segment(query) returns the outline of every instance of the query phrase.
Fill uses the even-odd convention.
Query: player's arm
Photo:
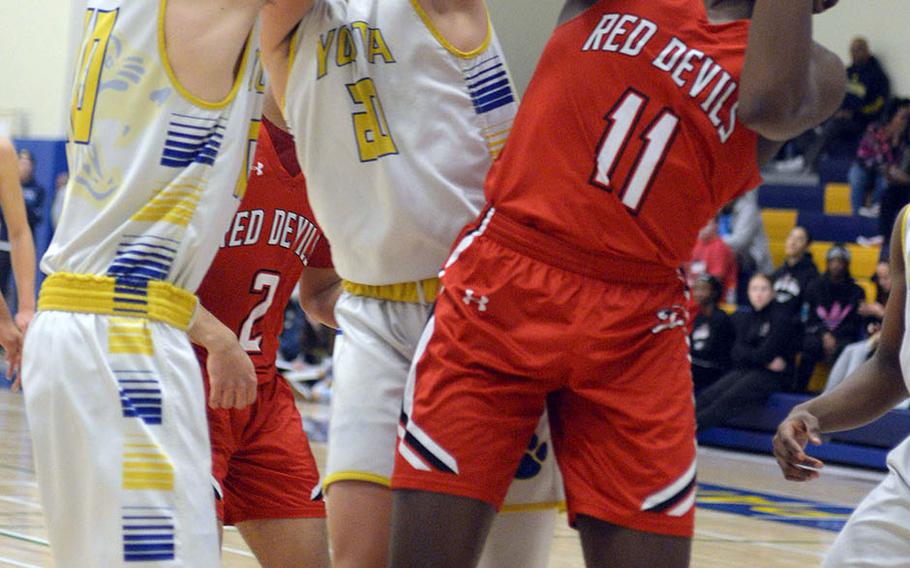
[[[35,273],[36,255],[33,237],[28,221],[25,204],[19,179],[16,152],[10,141],[0,139],[0,194],[0,207],[8,232],[12,264],[18,299],[18,311],[14,320],[24,334],[35,313]]]
[[[235,334],[200,304],[198,304],[193,322],[188,330],[191,341],[205,348],[208,353],[206,363],[211,389],[208,403],[214,408],[243,408],[256,400],[257,380],[254,365],[240,344]]]
[[[339,328],[334,316],[334,308],[341,291],[341,280],[333,268],[304,268],[299,283],[299,295],[301,307],[308,316],[317,321],[332,328]]]
[[[842,63],[836,55],[812,41],[812,11],[820,11],[836,4],[835,0],[755,0],[745,61],[740,83],[738,117],[745,125],[768,140],[787,140],[818,124],[832,114],[842,102],[845,89],[845,71]]]
[[[287,82],[290,69],[290,49],[292,36],[302,18],[307,14],[314,4],[314,0],[270,0],[261,11],[261,33],[260,37],[262,60],[268,72],[271,87],[279,101],[284,101]]]
[[[447,41],[461,51],[471,51],[481,46],[486,39],[489,31],[489,20],[484,0],[418,0],[419,4],[438,30]]]
[[[890,260],[892,268],[892,288],[886,307],[879,345],[873,356],[831,391],[795,407],[779,427],[774,439],[774,454],[787,479],[801,481],[817,477],[817,472],[797,468],[796,463],[820,468],[821,462],[806,455],[804,449],[809,440],[815,444],[821,443],[820,433],[856,428],[879,418],[908,396],[901,370],[899,357],[905,325],[904,314],[906,299],[904,248],[902,228],[905,210],[899,216],[892,233]]]

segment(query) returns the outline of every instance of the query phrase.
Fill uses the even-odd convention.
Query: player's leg
[[[223,518],[226,523],[235,525],[261,565],[267,568],[328,568],[329,561],[325,506],[323,502],[319,475],[290,386],[277,373],[272,379],[259,385],[256,402],[248,409],[231,410],[235,445],[230,454],[227,471],[221,482],[223,493]],[[218,439],[213,427],[213,441]]]
[[[525,451],[505,499],[502,509],[494,519],[478,567],[483,568],[546,568],[549,563],[549,552],[559,511],[566,505],[562,481],[551,440],[548,416],[544,413]]]
[[[549,564],[550,549],[553,541],[554,530],[559,517],[557,508],[545,508],[547,509],[509,512],[503,511],[497,514],[488,533],[482,555],[478,564],[478,568],[546,568]]]
[[[333,354],[333,387],[332,414],[329,428],[327,465],[325,479],[329,532],[333,563],[338,568],[386,568],[389,548],[389,525],[392,507],[392,498],[389,485],[395,458],[395,446],[402,399],[411,358],[429,313],[429,307],[401,302],[390,302],[344,293],[336,304],[336,318],[343,333],[337,336]]]
[[[394,491],[394,518],[391,537],[392,543],[389,566],[393,568],[404,568],[418,566],[448,567],[455,568],[477,566],[489,531],[496,513],[494,506],[482,500],[441,493],[398,489]],[[418,533],[416,527],[423,528]]]
[[[332,483],[327,489],[327,514],[332,555],[334,566],[341,568],[371,567],[382,568],[387,564],[389,544],[389,529],[392,507],[392,495],[387,485],[366,481],[340,480]]]
[[[681,293],[682,286],[606,283],[599,290],[591,283],[582,304],[590,307],[586,322],[578,322],[590,333],[576,348],[581,352],[570,387],[554,396],[549,407],[554,444],[565,481],[570,521],[579,529],[588,566],[659,567],[687,567],[694,517],[695,491],[695,423]]]
[[[905,471],[910,459],[910,441],[905,440],[888,456],[889,475],[863,499],[828,551],[822,564],[822,568],[857,568],[861,566],[898,566],[906,563],[910,555],[910,489],[906,482]]]
[[[391,566],[402,568],[417,565],[462,568],[476,565],[495,510],[501,504],[541,416],[548,389],[569,373],[565,358],[551,348],[550,335],[536,326],[544,311],[552,313],[551,292],[531,289],[542,281],[553,283],[559,303],[559,275],[541,274],[537,263],[487,240],[479,240],[461,253],[459,261],[446,269],[443,291],[417,352],[407,392],[394,478],[395,504],[393,511]],[[571,332],[573,327],[561,324],[561,329]]]
[[[630,529],[580,514],[576,518],[576,525],[580,534],[586,566],[595,567],[616,565],[625,568],[674,568],[685,567],[689,565],[691,538],[656,534]]]
[[[330,565],[328,553],[326,523],[324,518],[316,518],[306,519],[266,519],[241,522],[237,524],[237,528],[263,568],[328,568]]]
[[[217,533],[212,492],[208,433],[204,416],[204,397],[197,363],[185,335],[177,329],[138,318],[123,318],[44,311],[33,325],[26,348],[36,350],[26,357],[26,401],[35,450],[37,472],[57,566],[117,566],[126,561],[153,565],[177,563],[208,568],[218,565]],[[37,350],[48,344],[55,345],[55,357],[43,357]]]

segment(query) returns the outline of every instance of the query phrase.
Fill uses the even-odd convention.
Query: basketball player
[[[263,0],[88,0],[82,48],[77,60],[67,147],[71,176],[59,225],[41,267],[48,274],[40,293],[37,315],[29,331],[24,353],[25,399],[43,508],[56,566],[219,566],[219,550],[202,377],[189,339],[207,348],[212,406],[239,409],[255,400],[256,371],[234,334],[198,305],[194,290],[199,286],[244,191],[250,150],[256,138],[262,89],[255,25]]]
[[[275,91],[284,95],[285,116],[298,143],[297,154],[307,178],[312,209],[331,243],[334,264],[345,284],[334,312],[342,333],[335,343],[333,398],[326,476],[329,533],[334,564],[343,568],[386,567],[392,494],[389,489],[404,391],[411,359],[438,292],[437,273],[459,229],[480,211],[483,178],[509,133],[518,102],[483,0],[278,0],[263,11],[263,53]],[[487,556],[490,567],[530,567],[546,565],[559,496],[547,430],[525,433],[524,446],[532,445],[524,463],[509,500],[509,514],[501,516],[498,529],[511,538],[491,538],[494,548]]]
[[[486,179],[487,210],[470,226],[444,267],[442,291],[417,355],[414,392],[407,395],[393,485],[395,493],[391,566],[469,567],[476,564],[487,529],[523,451],[519,441],[533,431],[537,417],[548,402],[554,445],[565,482],[570,522],[579,529],[587,566],[655,567],[688,565],[695,501],[695,450],[691,376],[687,357],[684,285],[676,269],[687,259],[700,228],[725,203],[759,184],[758,162],[778,145],[760,141],[760,136],[781,141],[819,122],[836,108],[843,96],[843,68],[836,56],[811,43],[812,0],[759,0],[752,2],[710,2],[711,14],[696,0],[569,1],[538,65],[506,148]]]
[[[11,141],[6,138],[0,138],[0,207],[5,225],[8,229],[10,250],[18,297],[18,309],[14,319],[5,300],[0,293],[0,343],[3,347],[7,364],[6,378],[14,378],[13,389],[18,387],[22,342],[22,335],[27,329],[34,316],[34,301],[35,253],[34,242],[27,218],[25,205],[19,178],[17,153]]]
[[[255,404],[243,409],[207,409],[212,448],[213,475],[219,486],[218,519],[225,524],[235,525],[261,564],[265,567],[329,567],[323,500],[318,471],[289,385],[279,374],[275,363],[285,308],[296,284],[301,280],[302,302],[314,318],[333,324],[332,312],[341,284],[331,265],[329,246],[314,221],[306,197],[306,185],[295,155],[293,138],[282,128],[281,114],[269,93],[264,99],[263,118],[247,192],[198,293],[200,303],[236,334],[257,369],[258,389]],[[197,347],[197,352],[204,369],[205,349]]]

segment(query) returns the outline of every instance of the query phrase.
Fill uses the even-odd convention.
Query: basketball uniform
[[[888,473],[884,480],[863,499],[835,540],[822,563],[823,568],[843,568],[901,566],[910,555],[910,494],[910,485],[907,480],[910,475],[910,438],[906,438],[887,455]],[[910,390],[910,338],[905,325],[899,356],[901,371],[905,382]],[[897,222],[901,223],[901,244],[906,264],[910,241],[908,237],[908,207],[901,212]],[[905,322],[910,321],[910,303],[905,300],[904,311]],[[910,293],[910,280],[907,276],[910,265],[905,265],[905,285]]]
[[[297,164],[292,137],[263,118],[246,194],[197,293],[201,304],[236,334],[255,365],[258,381],[257,400],[244,409],[207,409],[212,447],[213,473],[219,488],[218,517],[227,525],[258,519],[325,517],[318,472],[291,389],[275,367],[285,308],[305,267],[331,268],[329,245],[314,222],[307,200],[305,179]],[[206,352],[201,346],[195,346],[208,390],[208,378],[205,368]]]
[[[24,350],[25,399],[43,508],[56,567],[104,567],[132,565],[213,567],[220,563],[211,478],[210,450],[200,369],[186,334],[196,307],[195,289],[201,281],[245,189],[248,158],[255,138],[262,88],[256,30],[250,31],[230,94],[220,102],[203,101],[189,94],[174,77],[164,46],[164,16],[166,0],[88,0],[82,46],[77,62],[68,136],[69,183],[59,226],[40,267],[47,274]]]
[[[546,47],[519,112],[508,144],[489,174],[485,189],[490,206],[466,230],[443,269],[443,290],[417,356],[415,389],[407,394],[393,487],[457,494],[501,506],[510,476],[525,450],[518,441],[530,434],[543,407],[549,407],[554,446],[565,482],[570,521],[582,514],[636,530],[691,537],[695,496],[694,414],[687,344],[684,285],[677,268],[689,257],[699,229],[723,204],[758,184],[757,135],[736,122],[737,87],[748,36],[748,22],[710,25],[700,0],[637,0],[620,3],[601,0],[557,28]]]
[[[392,472],[402,398],[412,357],[438,291],[437,273],[461,227],[483,207],[483,179],[510,132],[517,105],[515,91],[491,25],[482,46],[470,53],[457,50],[437,31],[416,0],[318,0],[299,26],[291,46],[291,70],[285,100],[285,114],[298,143],[298,157],[308,179],[310,201],[317,219],[332,245],[333,262],[346,288],[335,309],[341,332],[335,343],[332,418],[330,424],[326,485],[341,480],[366,481],[388,486]],[[555,507],[561,502],[546,422],[542,422],[533,457],[542,457],[525,480],[518,480],[510,502],[517,509]]]

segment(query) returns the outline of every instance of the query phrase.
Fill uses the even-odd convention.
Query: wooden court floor
[[[810,484],[795,484],[784,481],[771,458],[702,449],[699,455],[699,476],[700,488],[692,566],[708,568],[745,567],[765,568],[790,567],[806,568],[819,565],[826,547],[833,541],[838,527],[852,508],[882,477],[880,473],[832,467],[827,468],[821,479]],[[0,567],[52,567],[37,491],[30,446],[21,395],[0,389]],[[550,566],[554,568],[583,567],[578,539],[575,532],[567,527],[564,519],[558,525],[551,548]],[[235,531],[229,529],[225,535],[222,566],[234,568],[259,566]],[[319,460],[324,456],[324,446],[314,444]],[[324,413],[324,409],[303,409],[304,413]]]

